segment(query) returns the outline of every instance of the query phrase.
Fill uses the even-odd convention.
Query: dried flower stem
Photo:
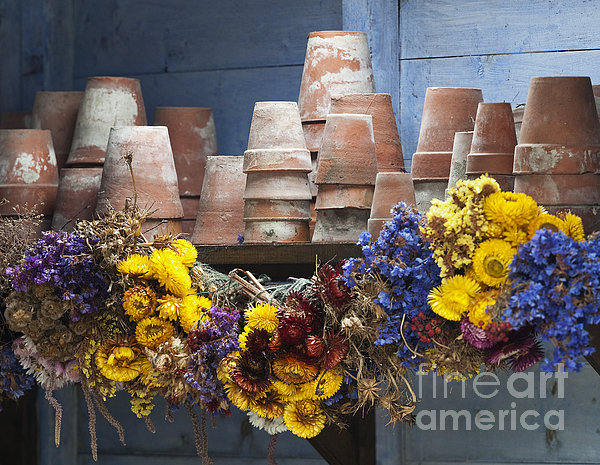
[[[267,457],[267,458],[269,465],[277,465],[277,463],[275,457],[275,452],[277,441],[277,434],[271,436],[270,441],[268,446]]]
[[[404,312],[402,319],[400,327],[400,333],[402,338],[405,345],[409,350],[416,357],[422,357],[424,356],[416,351],[417,350],[412,349],[406,340],[404,334],[404,324],[406,316]]]
[[[88,427],[90,434],[90,443],[93,460],[96,461],[98,460],[97,442],[96,425],[96,416],[93,402],[88,385],[84,378],[82,378],[81,387],[84,397],[88,411],[88,415],[89,419],[88,423]]]
[[[92,394],[98,408],[98,409],[105,419],[117,430],[120,441],[125,447],[126,444],[124,434],[124,429],[118,420],[112,416],[112,415],[108,410],[102,399],[96,391],[92,391]]]
[[[154,424],[149,416],[145,416],[144,419],[144,420],[147,430],[154,434],[156,433],[156,429]]]
[[[55,444],[58,449],[60,442],[60,438],[62,418],[62,407],[60,403],[54,398],[50,389],[46,389],[45,393],[45,397],[55,410]]]
[[[234,281],[241,285],[244,292],[250,297],[254,299],[259,299],[265,302],[279,307],[281,304],[271,296],[251,272],[236,268],[229,273],[229,277]],[[240,273],[244,274],[248,280],[244,279],[240,274]]]

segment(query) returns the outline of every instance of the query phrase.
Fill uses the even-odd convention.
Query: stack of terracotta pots
[[[154,115],[154,125],[164,126],[168,128],[178,180],[180,197],[184,213],[182,224],[182,231],[187,234],[193,234],[199,203],[205,171],[206,160],[208,156],[215,156],[218,152],[215,126],[211,109],[198,107],[156,107]]]
[[[313,242],[355,242],[361,232],[367,230],[370,211],[372,205],[377,166],[372,120],[371,115],[343,114],[330,114],[327,118],[321,149],[319,153],[319,161],[316,179],[319,189],[316,205],[317,216]]]
[[[476,116],[471,148],[467,158],[466,174],[468,179],[475,179],[483,174],[487,174],[495,179],[503,191],[512,191],[514,187],[513,164],[514,150],[517,142],[512,108],[509,103],[479,103]]]
[[[180,233],[183,211],[180,199],[176,171],[167,128],[163,126],[122,126],[112,128],[109,135],[96,212],[101,215],[105,214],[110,206],[118,210],[123,209],[127,203],[134,203],[150,212],[148,218],[141,231],[148,240],[160,235]],[[132,158],[131,168],[133,172],[133,178],[125,159]]]
[[[49,229],[54,208],[58,185],[58,171],[50,130],[0,130],[0,151],[2,158],[0,165],[0,198],[8,201],[0,204],[0,216],[13,216],[17,214],[16,210],[30,209],[35,206],[35,210],[43,216],[39,232]]]
[[[147,121],[139,80],[121,77],[89,77],[78,112],[70,150],[65,169],[61,170],[57,207],[55,212],[56,218],[53,222],[53,229],[71,230],[74,220],[81,219],[92,219],[100,184],[99,170],[103,168],[111,127],[116,126],[126,126],[145,125]]]
[[[600,127],[590,77],[535,77],[531,79],[520,136],[520,141],[516,148],[514,158],[515,192],[527,193],[551,212],[567,209],[583,218],[586,232],[600,229],[600,133]]]
[[[517,141],[517,143],[519,142],[520,132],[523,119],[523,117],[525,109],[525,105],[521,104],[513,109],[513,116]]]
[[[199,245],[229,245],[238,243],[238,237],[243,236],[244,228],[243,212],[244,208],[244,201],[243,197],[246,181],[246,176],[243,172],[244,157],[238,156],[209,156],[206,163],[205,172],[195,227],[191,243]]]
[[[413,185],[411,177],[409,173],[395,172],[378,172],[376,179],[372,205],[368,222],[368,231],[371,235],[373,239],[377,237],[382,229],[385,223],[392,218],[391,208],[399,202],[403,202],[412,207],[416,207],[416,204]]]
[[[478,104],[483,101],[481,89],[471,88],[429,87],[426,92],[417,150],[412,159],[411,173],[413,178],[417,208],[422,211],[427,211],[433,198],[443,199],[448,184],[454,137],[455,132],[473,131]]]
[[[83,92],[79,91],[55,91],[43,92],[41,91],[36,93],[32,112],[32,129],[46,129],[51,131],[55,153],[59,170],[63,168],[66,163],[69,153],[72,141],[79,108],[83,98]]]
[[[309,227],[311,194],[308,182],[308,173],[312,170],[310,154],[306,148],[297,104],[293,102],[256,102],[254,109],[247,149],[244,154],[244,172],[247,176],[244,197],[245,242],[251,243],[270,242],[305,242],[310,241]]]
[[[455,133],[452,153],[450,171],[446,196],[448,193],[449,189],[455,188],[458,181],[466,178],[467,158],[470,151],[473,138],[473,131],[463,131]]]

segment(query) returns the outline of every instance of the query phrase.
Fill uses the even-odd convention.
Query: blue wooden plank
[[[60,446],[56,449],[55,442],[55,411],[45,398],[44,391],[39,388],[37,403],[38,413],[40,464],[45,465],[75,465],[77,461],[78,435],[78,423],[82,418],[78,406],[77,397],[80,387],[72,385],[54,392],[54,396],[63,408],[61,429]]]
[[[399,69],[398,62],[400,49],[398,31],[398,3],[387,0],[343,0],[343,24],[344,30],[356,30],[366,32],[369,40],[369,46],[371,51],[374,79],[377,92],[390,93],[397,123],[398,125],[400,120],[399,91]]]
[[[421,60],[401,60],[401,138],[405,160],[405,166],[409,165],[408,160],[416,150],[426,88],[433,86],[471,87],[481,88],[485,102],[509,102],[514,106],[526,102],[527,94],[530,78],[537,76],[590,76],[593,83],[600,83],[600,51],[542,53],[444,58]]]
[[[600,49],[600,24],[597,17],[597,3],[586,0],[530,0],[526,2],[518,0],[437,0],[400,0],[400,38],[402,58],[413,58],[531,52],[540,51],[592,49]]]
[[[508,389],[507,376],[499,374],[499,386],[480,386],[479,392],[489,396],[496,388],[499,392],[493,397],[485,399],[474,394],[472,382],[466,382],[465,397],[462,397],[461,384],[457,382],[449,383],[448,396],[444,395],[443,380],[438,377],[434,388],[432,375],[423,376],[421,400],[416,412],[423,410],[431,411],[438,421],[436,431],[427,431],[417,427],[403,427],[402,440],[405,456],[405,463],[434,464],[461,463],[488,463],[500,464],[529,463],[533,464],[550,463],[600,463],[597,446],[599,430],[597,426],[600,412],[600,404],[597,400],[598,374],[587,364],[580,373],[569,373],[564,382],[564,396],[560,397],[560,389],[553,394],[552,387],[556,379],[546,380],[541,378],[538,369],[531,370],[532,379],[528,381],[533,388],[534,398],[519,398]],[[446,430],[439,429],[440,413],[442,409],[471,412],[472,418],[481,410],[488,410],[496,414],[492,429],[485,431],[477,427],[472,419],[472,430],[466,430],[464,416],[460,421],[458,430],[453,430],[451,419],[446,420]],[[554,410],[564,412],[564,429],[557,431],[555,435],[548,435],[544,423],[544,416]],[[521,416],[528,410],[538,412],[540,417],[529,416],[526,423],[533,425],[537,422],[539,428],[529,431],[521,423]],[[499,428],[499,410],[508,410],[504,431]],[[528,384],[521,379],[514,384],[517,392],[525,392]],[[515,428],[510,424],[511,411],[515,412]],[[422,422],[428,424],[429,412]],[[550,423],[558,423],[553,415]],[[540,386],[544,392],[545,398],[540,395]],[[482,381],[494,381],[489,376]],[[415,385],[418,393],[418,381]]]
[[[75,13],[77,27],[76,78],[93,75],[154,73],[165,70],[177,72],[303,64],[308,33],[315,29],[341,29],[341,0],[308,0],[300,2],[289,0],[275,2],[271,0],[202,2],[191,0],[171,0],[167,2],[158,0],[110,0],[104,1],[82,0],[77,3]]]
[[[2,71],[2,77],[0,80],[0,112],[17,111],[23,109],[20,98],[21,58],[21,22],[22,4],[20,0],[3,0],[0,4],[0,42],[3,51],[0,55],[0,68]]]
[[[129,76],[140,78],[143,95],[149,122],[153,121],[154,107],[159,106],[203,106],[212,108],[214,117],[220,155],[242,155],[246,149],[253,110],[255,101],[297,101],[302,73],[302,65],[296,66],[262,68],[189,73],[162,73],[153,75]],[[84,85],[84,80],[75,80],[76,87]]]

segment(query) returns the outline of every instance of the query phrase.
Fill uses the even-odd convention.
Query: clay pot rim
[[[313,31],[309,33],[308,38],[316,37],[327,38],[341,36],[350,36],[367,37],[366,33],[362,31],[356,31],[334,30],[321,30],[319,31]]]
[[[48,129],[0,129],[0,135],[4,134],[9,132],[16,135],[18,133],[23,133],[25,132],[30,134],[33,132],[46,132],[50,134],[51,136],[51,131]]]
[[[267,222],[265,221],[274,222],[280,222],[284,221],[291,222],[308,222],[312,219],[309,217],[304,217],[306,216],[298,217],[289,216],[287,217],[250,217],[244,216],[243,218],[244,222]]]
[[[267,172],[299,172],[310,173],[312,169],[310,153],[309,149],[252,149],[244,152],[244,161],[242,169],[244,173]],[[259,159],[250,159],[257,154]]]
[[[445,89],[451,89],[468,90],[470,91],[475,90],[483,92],[481,88],[467,87],[461,87],[441,86],[433,86],[431,87],[427,87],[426,91],[430,89],[434,90]]]
[[[82,91],[73,90],[69,91],[37,91],[34,96],[41,95],[67,95],[65,94],[72,95],[83,95],[85,91]]]
[[[600,172],[600,145],[573,145],[551,144],[520,144],[515,147],[513,171],[516,174],[538,174],[542,175],[555,174],[577,174],[596,173]],[[555,166],[535,171],[530,167],[529,156],[531,151],[536,148],[541,148],[545,151],[552,150],[559,152],[560,157]],[[583,156],[582,162],[577,162],[577,157],[570,156],[574,152]],[[596,152],[596,161],[591,160],[593,152]],[[584,152],[591,152],[586,156]]]
[[[591,83],[591,79],[590,76],[578,75],[575,75],[571,76],[534,76],[530,78],[530,83],[534,80],[538,81],[547,80],[570,80],[574,79],[589,80]]]
[[[90,81],[103,80],[105,81],[108,80],[112,82],[136,82],[140,83],[140,79],[136,78],[132,78],[123,76],[105,76],[99,75],[101,76],[91,76],[87,77],[86,83]]]
[[[379,95],[388,96],[391,98],[391,94],[390,93],[380,92],[356,92],[352,93],[336,94],[331,94],[330,96],[332,100],[341,98],[346,97],[358,95],[363,96],[365,95],[370,96],[375,96]]]

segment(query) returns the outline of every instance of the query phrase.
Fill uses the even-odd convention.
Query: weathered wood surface
[[[2,69],[2,77],[0,80],[0,112],[16,111],[24,109],[21,102],[20,84],[21,68],[21,6],[19,0],[5,0],[0,3],[0,42],[2,50],[0,53],[0,69]]]

